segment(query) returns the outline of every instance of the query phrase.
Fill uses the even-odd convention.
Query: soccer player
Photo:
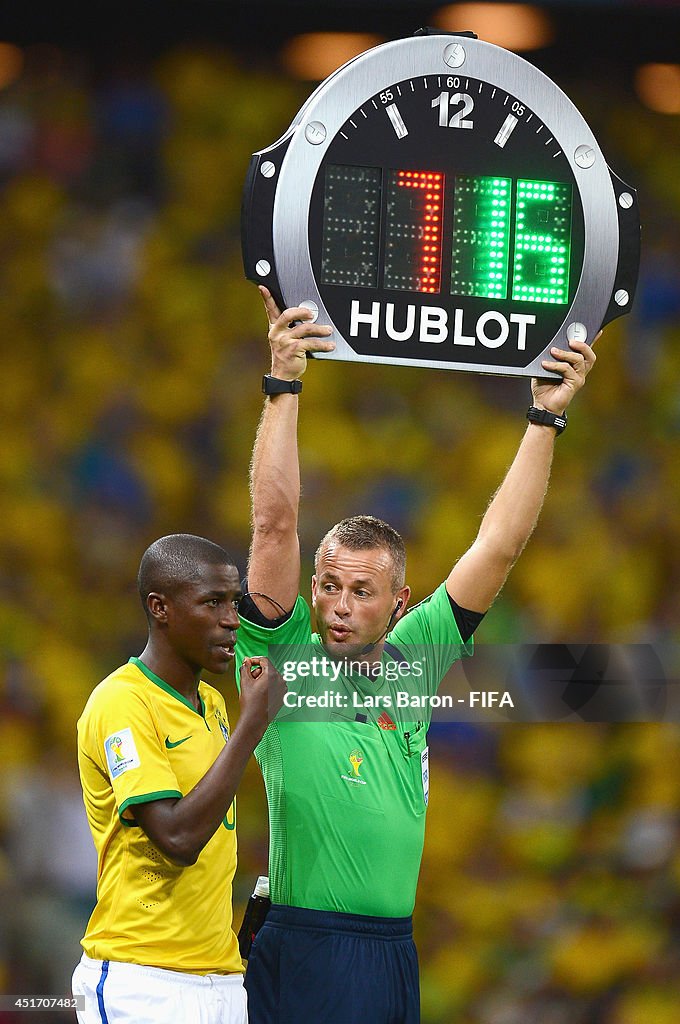
[[[253,945],[246,974],[250,1024],[346,1023],[415,1024],[419,1019],[418,967],[410,924],[423,845],[429,777],[426,741],[429,712],[413,712],[414,722],[404,722],[369,700],[358,712],[348,700],[331,711],[325,721],[305,721],[301,714],[281,710],[255,752],[264,776],[269,805],[271,910]],[[562,379],[532,380],[534,415],[548,423],[530,422],[509,471],[488,508],[475,541],[431,595],[408,612],[404,543],[390,526],[367,515],[343,520],[328,532],[317,549],[311,595],[318,632],[312,636],[309,607],[298,593],[300,560],[297,526],[300,489],[297,444],[298,395],[307,352],[332,350],[328,327],[312,324],[305,308],[279,309],[267,289],[261,288],[270,324],[271,374],[263,383],[267,396],[255,444],[251,472],[253,532],[246,595],[241,605],[236,660],[277,651],[270,645],[286,645],[286,652],[307,650],[307,663],[293,662],[299,677],[295,683],[284,673],[291,690],[309,694],[312,654],[325,655],[350,667],[334,686],[346,696],[354,690],[362,697],[385,695],[390,670],[403,664],[405,650],[422,651],[422,661],[408,682],[401,677],[398,688],[433,695],[451,663],[471,647],[471,637],[532,532],[546,492],[556,434],[566,408],[596,360],[589,345],[573,341],[569,350],[555,349],[542,366]]]
[[[117,669],[93,690],[78,724],[78,760],[85,805],[98,857],[97,901],[82,942],[85,952],[73,975],[73,994],[84,996],[85,1010],[77,1014],[80,1024],[168,1024],[169,1020],[205,1024],[246,1024],[247,1014],[242,962],[232,924],[232,881],[236,865],[235,792],[250,754],[263,735],[270,711],[279,709],[284,683],[264,658],[246,658],[240,669],[240,718],[231,735],[223,696],[200,678],[202,670],[223,675],[233,662],[241,589],[237,570],[224,549],[204,538],[179,533],[158,539],[145,551],[137,580],[148,623],[148,642],[140,657]]]

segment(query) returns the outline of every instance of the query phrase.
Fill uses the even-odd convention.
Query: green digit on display
[[[452,264],[451,271],[451,295],[474,296],[501,300],[507,298],[507,285],[511,203],[511,179],[499,177],[458,175],[454,182]]]
[[[516,214],[513,260],[512,300],[548,304],[563,304],[568,302],[571,235],[572,186],[568,183],[519,179],[516,184],[515,194]]]

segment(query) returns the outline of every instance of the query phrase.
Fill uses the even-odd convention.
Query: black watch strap
[[[541,425],[553,427],[556,431],[557,437],[563,432],[567,425],[567,418],[566,414],[557,415],[546,410],[531,406],[528,410],[526,416],[529,421]]]
[[[262,392],[266,395],[275,395],[285,393],[299,394],[302,390],[302,381],[298,379],[290,381],[274,377],[266,373],[262,379]]]

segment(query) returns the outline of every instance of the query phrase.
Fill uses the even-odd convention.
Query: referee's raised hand
[[[268,289],[261,285],[259,289],[262,296],[269,323],[268,337],[272,355],[271,375],[277,379],[293,381],[300,378],[305,371],[307,362],[306,356],[308,352],[329,352],[335,349],[335,342],[326,340],[332,333],[332,327],[312,322],[312,312],[304,307],[291,307],[282,312]]]
[[[569,341],[569,350],[551,347],[552,360],[542,360],[543,369],[562,375],[562,381],[556,381],[532,378],[532,396],[534,406],[559,415],[563,414],[576,393],[583,387],[586,378],[596,360],[596,356],[591,346],[584,342]]]

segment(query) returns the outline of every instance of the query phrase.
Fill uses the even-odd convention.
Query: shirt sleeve
[[[290,615],[277,625],[268,627],[240,616],[240,625],[236,635],[236,677],[237,685],[240,690],[240,669],[245,657],[265,656],[270,657],[275,666],[279,668],[279,663],[286,658],[291,649],[298,651],[311,643],[311,613],[309,607],[300,594],[296,602]]]
[[[130,826],[136,824],[132,809],[134,805],[159,799],[182,797],[182,793],[171,766],[155,723],[152,707],[139,695],[125,688],[121,688],[112,693],[103,694],[90,710],[89,722],[90,748],[94,752],[96,761],[110,779],[119,816],[123,824]]]
[[[421,677],[427,693],[434,694],[451,665],[464,656],[470,656],[473,652],[473,641],[471,636],[465,643],[462,639],[445,585],[443,582],[430,596],[408,611],[387,637],[388,643],[395,646],[410,663],[419,662],[422,667]]]
[[[461,637],[464,642],[470,639],[485,617],[486,612],[478,612],[467,609],[457,604],[450,594],[448,596]]]

